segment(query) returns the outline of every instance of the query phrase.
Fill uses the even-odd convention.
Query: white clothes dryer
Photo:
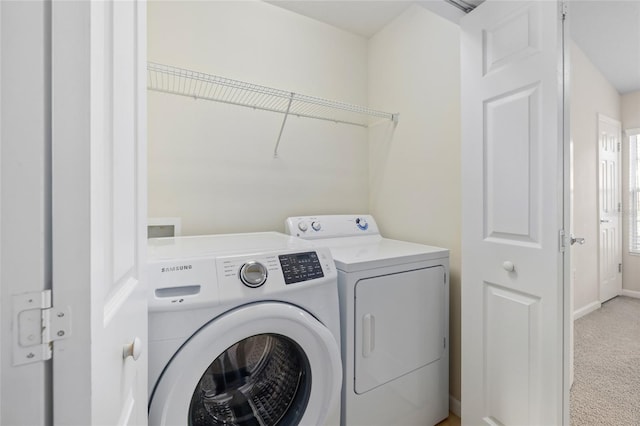
[[[301,425],[338,424],[341,382],[340,335],[336,270],[330,251],[278,232],[237,234],[149,239],[148,277],[150,286],[149,303],[149,425]]]
[[[342,337],[343,383],[341,425],[433,425],[448,417],[449,395],[449,250],[441,248],[383,238],[380,234],[374,218],[369,215],[321,216],[291,217],[286,220],[286,233],[329,247],[337,267]]]

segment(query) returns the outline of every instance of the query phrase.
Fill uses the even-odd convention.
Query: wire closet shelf
[[[277,149],[287,116],[291,115],[365,127],[389,120],[397,124],[398,114],[389,113],[351,104],[286,91],[182,68],[152,62],[148,62],[147,67],[148,73],[147,88],[151,90],[236,105],[285,114],[274,154],[277,155]]]

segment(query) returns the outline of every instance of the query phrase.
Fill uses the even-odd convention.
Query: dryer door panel
[[[359,280],[355,288],[355,392],[361,394],[426,365],[438,360],[444,352],[445,324],[445,289],[444,266],[427,268]]]

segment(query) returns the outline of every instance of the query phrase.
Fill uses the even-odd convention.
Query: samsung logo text
[[[177,266],[165,267],[161,268],[161,273],[169,272],[173,272],[186,270],[190,270],[192,269],[192,265],[179,265],[181,266]]]

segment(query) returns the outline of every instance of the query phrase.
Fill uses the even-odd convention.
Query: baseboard
[[[640,291],[629,290],[623,289],[621,295],[640,299]]]
[[[449,398],[449,409],[452,413],[461,418],[461,402],[450,395]]]
[[[600,308],[601,308],[601,303],[598,301],[589,304],[573,312],[573,319],[576,320]]]

